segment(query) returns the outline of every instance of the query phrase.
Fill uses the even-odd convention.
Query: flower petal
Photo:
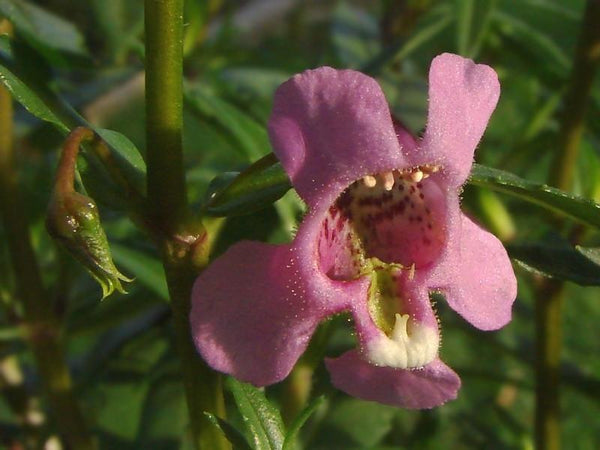
[[[483,330],[493,330],[501,328],[510,321],[512,305],[516,297],[517,289],[516,278],[508,256],[501,242],[493,235],[477,225],[464,214],[460,213],[461,219],[460,239],[453,243],[449,250],[449,254],[442,266],[438,268],[435,277],[439,280],[436,286],[443,291],[450,306],[474,326]]]
[[[366,175],[405,166],[405,161],[394,128],[387,103],[379,85],[375,80],[359,72],[348,70],[339,71],[328,67],[321,67],[295,76],[280,86],[275,95],[273,111],[269,124],[269,131],[274,150],[291,179],[296,191],[312,207],[326,191],[340,192],[352,182]]]
[[[437,319],[430,303],[427,290],[412,283],[408,276],[405,272],[396,278],[396,282],[398,299],[396,319],[392,331],[388,334],[384,333],[376,324],[371,314],[369,305],[367,300],[357,299],[351,305],[351,309],[362,355],[370,364],[404,369],[408,368],[421,367],[429,363],[437,357],[439,344],[439,333]],[[373,312],[377,314],[377,309]]]
[[[456,398],[460,383],[459,376],[441,361],[437,359],[421,369],[408,370],[374,366],[363,360],[357,351],[349,351],[340,357],[326,360],[326,365],[331,375],[333,385],[351,395],[362,399],[405,408],[416,409],[426,409],[435,407]]]
[[[459,186],[467,179],[472,163],[474,151],[487,125],[489,118],[497,103],[500,92],[498,77],[494,70],[488,66],[473,63],[473,61],[451,54],[443,54],[436,57],[432,62],[429,75],[429,106],[428,121],[419,158],[424,163],[433,163],[442,165],[453,186]]]
[[[308,279],[297,275],[298,270],[292,246],[275,246],[254,242],[239,242],[211,264],[197,280],[193,289],[191,319],[194,341],[199,351],[211,367],[258,386],[270,384],[285,378],[305,348],[317,324],[329,311],[321,305],[317,305]]]

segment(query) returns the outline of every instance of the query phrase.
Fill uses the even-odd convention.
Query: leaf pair
[[[228,378],[227,385],[233,396],[246,427],[246,436],[230,423],[211,414],[205,413],[210,421],[223,432],[236,450],[295,450],[300,429],[308,419],[325,400],[322,396],[315,399],[298,415],[286,432],[279,410],[266,399],[263,391],[249,384],[243,383],[233,378]]]

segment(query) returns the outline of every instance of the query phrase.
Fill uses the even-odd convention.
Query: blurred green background
[[[275,88],[292,74],[322,65],[363,70],[378,79],[395,114],[417,134],[424,128],[427,112],[427,71],[433,56],[450,51],[492,66],[499,74],[502,90],[500,102],[476,155],[476,161],[536,181],[545,182],[557,138],[563,96],[568,81],[585,2],[581,0],[381,0],[377,1],[281,0],[185,0],[185,156],[191,200],[200,206],[211,180],[221,172],[239,171],[271,150],[265,129]],[[44,216],[62,135],[19,107],[15,114],[20,182],[36,251],[53,307],[63,319],[69,359],[82,407],[105,449],[184,449],[187,417],[162,267],[153,248],[122,213],[109,192],[94,192],[117,266],[136,281],[127,286],[128,295],[115,294],[100,303],[101,289],[71,257],[59,250],[44,231]],[[354,399],[332,388],[322,362],[316,369],[312,396],[326,393],[326,399],[302,430],[302,441],[306,449],[473,449],[533,448],[534,380],[534,315],[532,294],[541,277],[515,262],[520,287],[512,322],[499,332],[480,333],[438,301],[443,333],[442,358],[459,373],[464,383],[457,400],[432,411],[407,411]],[[145,146],[143,98],[143,0],[41,0],[29,3],[41,43],[37,49],[45,63],[33,69],[91,122],[123,133],[143,151]],[[564,449],[600,449],[600,290],[569,283],[563,319],[564,333],[562,408]],[[8,369],[22,374],[18,392],[27,396],[35,427],[45,436],[53,435],[53,418],[45,412],[30,354],[19,334],[19,313],[6,243],[11,237],[0,227],[0,361],[0,448],[9,449],[25,430],[9,405],[15,387],[6,382]],[[468,185],[462,207],[500,237],[517,254],[526,245],[554,249],[562,245],[549,213],[522,201]],[[274,205],[252,214],[226,219],[214,253],[218,254],[240,238],[284,243],[290,239],[304,208],[294,192],[289,192]],[[573,192],[600,201],[600,81],[595,79]],[[334,329],[325,354],[336,355],[355,344],[346,316],[327,324]],[[277,404],[285,402],[285,384],[266,389],[267,397]],[[585,230],[582,245],[600,246],[599,233]],[[232,423],[242,423],[228,394],[228,410]]]

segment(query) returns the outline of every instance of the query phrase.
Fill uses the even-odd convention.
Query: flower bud
[[[48,209],[46,220],[46,227],[50,235],[62,244],[65,249],[82,264],[86,269],[98,282],[102,288],[104,298],[113,293],[115,289],[122,293],[126,293],[122,286],[120,281],[132,281],[119,272],[113,263],[106,235],[101,225],[97,206],[92,199],[73,191],[65,193],[55,192]]]
[[[115,289],[122,293],[126,293],[122,286],[120,281],[132,281],[120,273],[113,263],[107,239],[101,224],[96,204],[91,198],[78,193],[74,189],[74,181],[77,156],[81,143],[95,139],[95,134],[90,128],[78,127],[71,132],[64,143],[55,179],[54,187],[47,213],[46,222],[46,227],[50,235],[62,244],[67,251],[79,261],[98,282],[102,288],[104,298],[113,293]]]

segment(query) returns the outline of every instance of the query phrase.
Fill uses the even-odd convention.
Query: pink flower
[[[433,60],[429,76],[429,115],[425,136],[417,142],[408,132],[393,123],[387,103],[376,81],[358,72],[324,67],[297,75],[277,89],[269,130],[275,152],[309,210],[292,242],[284,246],[240,241],[219,258],[197,279],[193,291],[191,320],[196,346],[211,367],[258,386],[272,384],[286,377],[303,351],[320,320],[346,310],[353,316],[359,347],[325,363],[336,387],[362,399],[411,408],[431,408],[454,398],[461,383],[457,375],[438,358],[439,336],[438,320],[428,297],[431,291],[443,292],[450,306],[473,325],[486,331],[500,328],[510,320],[517,282],[506,253],[499,241],[460,212],[458,195],[471,167],[474,152],[500,94],[497,74],[490,68],[455,55],[443,54]]]

